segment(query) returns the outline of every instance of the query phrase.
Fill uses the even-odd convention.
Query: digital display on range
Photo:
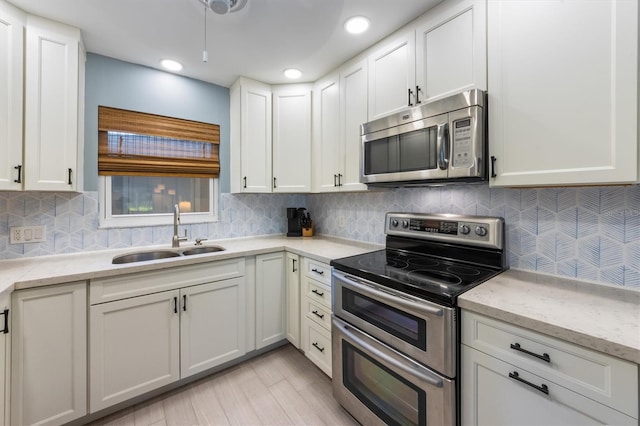
[[[409,229],[413,231],[427,232],[434,233],[442,234],[457,235],[458,226],[458,222],[446,221],[433,220],[421,219],[410,219]]]

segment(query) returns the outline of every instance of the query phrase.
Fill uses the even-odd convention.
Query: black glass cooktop
[[[455,307],[458,295],[496,275],[503,269],[480,266],[475,264],[453,261],[432,256],[391,249],[385,249],[379,251],[333,260],[330,265],[346,273],[422,298]]]

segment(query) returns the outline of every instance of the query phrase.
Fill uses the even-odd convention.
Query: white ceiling
[[[190,77],[228,87],[241,74],[270,84],[291,83],[281,75],[285,68],[294,67],[303,71],[301,81],[313,81],[431,8],[442,0],[250,0],[242,10],[224,15],[207,12],[207,47],[209,58],[207,63],[201,62],[204,43],[204,6],[197,0],[8,0],[25,11],[80,28],[87,51],[159,69],[160,58],[171,58],[183,63],[184,69],[179,73]],[[347,34],[343,28],[344,20],[355,15],[364,15],[371,20],[372,25],[367,33],[357,36]]]

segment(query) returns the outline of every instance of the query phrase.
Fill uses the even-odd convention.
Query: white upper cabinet
[[[376,46],[368,58],[369,74],[368,89],[369,120],[376,119],[405,109],[415,105],[415,36],[413,28],[406,28],[396,33]]]
[[[22,11],[0,0],[0,190],[22,190],[22,169],[23,165],[22,154],[23,140],[22,136],[23,110],[23,46],[24,38],[23,34],[26,17]]]
[[[311,191],[311,87],[304,85],[299,86],[288,85],[273,87],[273,192],[292,192],[303,193]]]
[[[314,87],[313,102],[313,132],[314,156],[313,164],[315,178],[314,183],[315,190],[321,192],[339,191],[338,181],[341,165],[341,151],[339,139],[339,109],[340,103],[339,78],[338,73],[334,72],[317,82]]]
[[[241,77],[231,86],[230,93],[231,119],[230,123],[231,131],[231,192],[236,193],[246,192],[250,193],[271,192],[272,184],[272,95],[270,86],[256,81]]]
[[[493,1],[488,2],[488,51],[489,137],[494,176],[489,183],[494,186],[522,186],[628,183],[638,181],[638,3],[634,1]]]
[[[486,20],[486,0],[451,0],[440,4],[416,22],[416,103],[428,102],[466,90],[476,89],[487,90]]]
[[[76,191],[82,190],[82,156],[83,136],[79,131],[79,124],[83,122],[84,112],[80,107],[83,103],[78,96],[83,93],[84,79],[84,54],[79,30],[71,27],[33,16],[28,15],[26,28],[25,81],[24,151],[25,165],[24,171],[25,189],[34,190]]]

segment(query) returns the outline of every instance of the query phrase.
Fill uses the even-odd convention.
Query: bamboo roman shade
[[[98,175],[161,176],[208,178],[217,178],[219,174],[219,151],[220,131],[218,125],[100,106],[98,106],[98,129],[99,133],[98,154]]]

